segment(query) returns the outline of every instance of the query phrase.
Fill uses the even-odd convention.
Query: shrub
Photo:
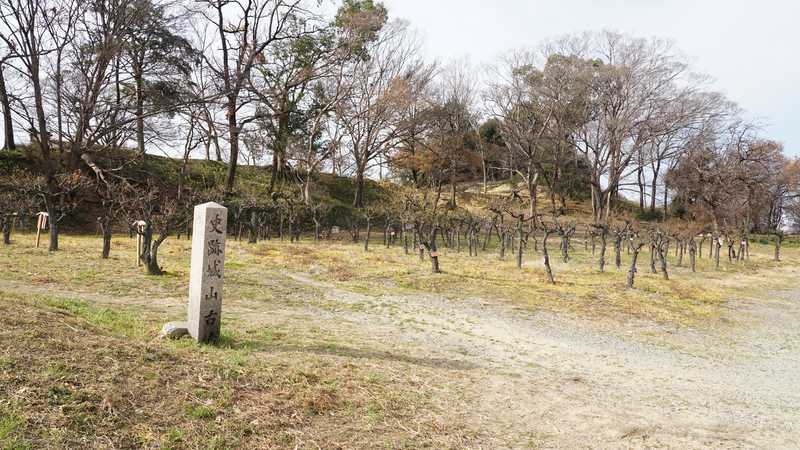
[[[663,219],[663,212],[659,210],[653,210],[655,211],[647,210],[639,211],[635,214],[637,219],[643,221],[659,221]]]

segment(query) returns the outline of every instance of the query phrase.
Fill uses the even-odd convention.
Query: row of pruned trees
[[[412,249],[419,245],[420,259],[427,249],[435,273],[440,270],[437,247],[437,235],[441,245],[458,252],[462,251],[462,240],[471,256],[476,256],[494,242],[499,259],[505,259],[508,252],[512,254],[518,268],[522,268],[524,252],[540,253],[548,281],[555,284],[555,278],[551,262],[551,251],[557,248],[558,254],[564,263],[569,263],[576,236],[581,235],[586,250],[596,257],[598,270],[602,272],[612,263],[618,271],[623,269],[622,254],[630,255],[627,286],[633,288],[640,251],[648,249],[650,273],[661,273],[664,279],[669,279],[668,256],[673,251],[677,266],[687,265],[695,273],[697,259],[706,256],[719,270],[724,248],[728,262],[733,263],[750,259],[749,232],[737,227],[714,228],[711,224],[677,219],[659,223],[640,222],[631,218],[603,223],[580,224],[564,216],[541,214],[531,217],[527,215],[526,201],[517,191],[506,197],[494,197],[483,210],[476,212],[453,206],[446,202],[439,202],[431,191],[406,191],[402,201],[381,210],[387,228],[404,231],[402,239],[413,239]],[[775,261],[779,260],[783,234],[775,233]],[[558,247],[553,247],[553,239],[558,239]]]
[[[313,223],[316,237],[326,228],[324,217],[336,217],[338,209],[322,205],[315,181],[322,170],[353,177],[353,205],[369,224],[376,216],[365,196],[366,178],[389,176],[425,191],[414,198],[392,199],[417,213],[415,239],[435,248],[436,238],[452,234],[454,215],[478,236],[486,230],[485,220],[470,220],[458,206],[459,183],[479,181],[485,194],[491,180],[507,180],[528,205],[494,218],[512,228],[518,242],[525,227],[567,236],[570,227],[560,222],[570,199],[589,199],[593,229],[608,229],[628,199],[638,196],[640,210],[655,211],[660,200],[665,213],[709,226],[713,234],[759,230],[780,233],[786,213],[800,210],[797,200],[797,164],[784,156],[780,144],[763,138],[733,102],[708,89],[707,77],[694,72],[668,41],[603,32],[568,36],[527,51],[513,52],[493,66],[485,84],[465,62],[442,66],[421,57],[421,44],[403,22],[390,20],[386,6],[372,0],[344,0],[333,15],[324,15],[320,5],[300,0],[212,0],[197,2],[146,0],[0,0],[0,93],[6,148],[14,147],[21,130],[27,137],[29,154],[39,167],[35,194],[51,217],[61,218],[81,184],[70,180],[93,179],[97,198],[112,211],[100,221],[104,230],[133,198],[118,168],[145,163],[144,153],[161,150],[180,155],[181,177],[172,185],[140,176],[137,192],[173,192],[176,199],[189,201],[191,189],[183,181],[194,156],[225,162],[227,174],[213,193],[232,207],[252,238],[276,218],[295,236],[303,224]],[[253,193],[237,182],[237,166],[243,163],[269,163],[269,185]],[[548,221],[541,218],[540,187],[549,195]],[[57,249],[58,220],[51,229],[51,249]],[[356,237],[360,227],[348,225]]]
[[[57,175],[49,187],[45,174],[13,173],[0,177],[0,187],[3,193],[0,203],[5,244],[11,244],[11,229],[15,226],[29,228],[39,212],[48,212],[49,251],[57,251],[62,223],[71,218],[74,224],[75,216],[96,213],[96,226],[102,240],[101,258],[109,258],[114,230],[128,229],[131,236],[135,233],[141,235],[142,247],[138,257],[150,274],[161,274],[161,268],[158,262],[158,249],[167,238],[185,230],[192,216],[192,209],[198,202],[220,198],[214,191],[203,192],[152,177],[135,176],[136,170],[121,172],[101,168],[93,163],[93,174],[89,175],[76,171],[63,175]]]
[[[629,253],[628,286],[633,287],[641,250],[649,249],[649,270],[669,278],[667,256],[673,250],[679,267],[685,260],[694,272],[697,258],[706,254],[718,269],[725,250],[729,264],[749,258],[749,230],[733,226],[714,227],[700,222],[676,219],[661,224],[641,223],[631,219],[601,223],[578,223],[566,217],[549,214],[528,215],[529,202],[517,190],[506,196],[492,196],[484,208],[476,210],[456,206],[438,197],[436,190],[407,188],[388,192],[364,208],[356,209],[329,204],[318,198],[307,204],[298,190],[277,192],[265,200],[257,194],[226,197],[222,190],[192,187],[191,183],[157,183],[151,178],[134,176],[141,168],[129,168],[124,173],[95,166],[93,177],[77,173],[58,179],[60,196],[56,215],[50,218],[50,229],[57,245],[59,225],[63,219],[80,210],[98,212],[97,222],[103,242],[101,257],[109,257],[113,230],[127,229],[141,235],[143,243],[139,257],[150,274],[161,274],[157,251],[168,237],[192,232],[189,227],[193,206],[199,202],[214,200],[225,202],[230,211],[229,232],[235,239],[247,239],[249,243],[276,238],[298,241],[303,233],[312,234],[315,241],[336,238],[337,233],[363,245],[368,252],[372,233],[380,229],[385,246],[402,246],[406,254],[418,254],[420,260],[429,259],[434,274],[441,271],[439,248],[444,247],[456,252],[467,251],[471,257],[487,252],[490,246],[499,259],[512,258],[521,269],[525,253],[540,253],[548,282],[555,283],[556,278],[551,261],[551,251],[565,263],[570,261],[577,236],[582,236],[584,248],[597,258],[598,271],[602,272],[611,264],[622,271],[622,253]],[[4,194],[0,202],[4,240],[9,245],[12,223],[29,223],[45,203],[44,177],[14,174],[0,179]],[[779,260],[783,234],[775,234],[775,259]]]

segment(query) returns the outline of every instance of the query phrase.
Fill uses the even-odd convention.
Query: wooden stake
[[[41,219],[42,219],[41,215],[37,215],[37,226],[36,243],[36,247],[38,248],[40,244],[41,223]]]
[[[139,231],[138,226],[137,229],[137,246],[136,259],[137,267],[141,266],[141,251],[142,237]]]
[[[142,233],[145,231],[147,224],[144,220],[139,220],[135,222],[134,221],[133,225],[137,235],[137,241],[136,262],[138,268],[142,265],[141,261],[142,247]]]
[[[37,249],[40,244],[40,239],[41,231],[46,227],[47,223],[48,213],[44,212],[38,212],[37,215],[37,226],[36,245]]]

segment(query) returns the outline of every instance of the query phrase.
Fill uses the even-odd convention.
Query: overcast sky
[[[535,46],[542,41],[568,33],[606,29],[642,37],[654,36],[671,39],[696,70],[712,76],[715,80],[714,87],[742,106],[754,118],[765,124],[764,135],[784,143],[788,155],[800,156],[800,20],[800,0],[468,0],[383,0],[391,16],[405,19],[422,35],[427,54],[445,61],[465,57],[473,64],[492,63],[502,54],[510,50]]]

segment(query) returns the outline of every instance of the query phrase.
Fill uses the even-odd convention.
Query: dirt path
[[[460,397],[448,413],[468,423],[490,438],[489,447],[539,448],[800,448],[800,292],[771,296],[757,302],[736,301],[729,304],[730,316],[737,322],[709,331],[675,330],[642,323],[615,327],[542,313],[533,314],[505,305],[474,299],[456,301],[434,296],[361,295],[320,281],[307,274],[289,274],[287,281],[310,290],[304,295],[317,298],[278,307],[246,299],[231,302],[225,309],[239,320],[264,325],[287,317],[340,333],[351,333],[367,348],[373,343],[401,348],[411,361],[441,362],[443,377],[453,376],[451,395]],[[134,302],[150,309],[173,313],[186,307],[181,297],[170,298],[138,300]],[[131,303],[131,299],[69,292],[43,287],[40,291],[58,295],[73,294],[93,303]],[[0,285],[5,290],[32,291],[26,284],[5,280]],[[464,403],[475,406],[465,410]]]
[[[356,315],[373,334],[443,358],[461,358],[482,368],[471,372],[473,383],[467,394],[477,400],[477,409],[466,413],[471,422],[495,434],[499,445],[516,447],[571,448],[626,448],[637,447],[700,448],[800,448],[800,295],[800,291],[755,302],[735,302],[730,313],[737,323],[706,332],[678,331],[652,326],[597,328],[596,324],[545,314],[531,314],[476,300],[453,301],[431,296],[413,297],[388,296],[372,297],[351,293],[297,274],[296,280],[316,284],[330,300],[367,305]]]

